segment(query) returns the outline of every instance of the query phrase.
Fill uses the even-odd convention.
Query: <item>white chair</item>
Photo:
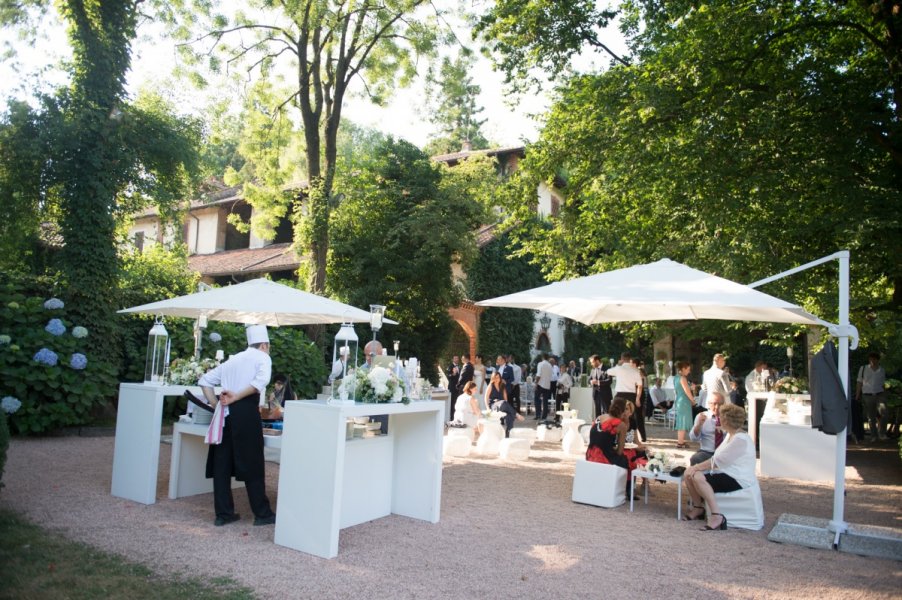
[[[576,461],[572,492],[572,501],[575,502],[609,508],[617,507],[624,503],[626,499],[627,470],[617,466],[583,460]]]
[[[514,461],[524,461],[529,458],[530,444],[527,439],[519,438],[506,438],[501,441],[499,445],[499,454],[502,459]]]
[[[715,498],[719,508],[719,512],[726,517],[729,528],[742,528],[757,531],[762,529],[764,525],[764,513],[760,485],[756,482],[753,486],[729,493],[716,494]]]
[[[666,414],[664,410],[658,406],[653,408],[652,419],[655,421],[664,422],[666,419]]]
[[[469,439],[466,435],[450,435],[443,438],[443,456],[461,457],[465,457],[469,456],[472,446],[472,445]]]
[[[447,435],[451,436],[454,435],[467,437],[471,444],[475,439],[475,430],[470,427],[447,427]]]

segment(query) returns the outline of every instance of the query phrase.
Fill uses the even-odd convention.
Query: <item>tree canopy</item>
[[[254,77],[268,77],[286,66],[292,83],[287,95],[266,108],[275,114],[291,107],[298,111],[302,125],[308,182],[306,207],[295,212],[297,246],[300,252],[309,251],[312,263],[308,289],[319,293],[325,289],[326,264],[329,247],[329,226],[337,152],[337,139],[345,99],[353,82],[358,81],[371,99],[379,104],[395,86],[409,84],[416,72],[416,58],[432,52],[439,40],[441,30],[429,16],[430,3],[425,0],[368,0],[350,3],[343,0],[309,0],[275,3],[264,0],[248,0],[246,9],[237,10],[230,16],[216,12],[207,3],[201,16],[191,10],[184,10],[177,31],[187,43],[181,47],[188,58],[198,62],[204,58],[212,69],[244,69]],[[288,198],[272,193],[265,201],[258,195],[260,209],[285,212]]]
[[[885,324],[879,334],[866,323],[888,310],[897,321],[902,297],[902,263],[897,259],[900,249],[900,84],[902,17],[881,3],[784,2],[731,2],[700,6],[693,2],[649,3],[634,0],[620,5],[634,62],[597,73],[569,77],[559,88],[539,142],[532,146],[519,177],[525,182],[563,182],[564,204],[549,228],[532,220],[521,198],[514,210],[521,241],[554,280],[574,272],[586,274],[667,257],[746,283],[844,248],[852,251],[853,308],[866,335],[895,336],[897,327]],[[827,319],[836,319],[836,267],[826,266],[767,286],[765,291],[797,302]]]

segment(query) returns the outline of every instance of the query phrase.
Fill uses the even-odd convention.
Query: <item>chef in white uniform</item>
[[[267,525],[275,523],[275,514],[272,510],[265,489],[265,469],[261,418],[258,410],[260,395],[264,393],[271,377],[270,342],[265,325],[251,325],[246,328],[248,348],[203,375],[198,382],[208,402],[215,406],[219,403],[207,436],[209,448],[205,477],[214,479],[215,526],[220,526],[237,521],[241,517],[235,512],[231,488],[231,477],[244,481],[250,505],[255,517],[254,525]],[[218,400],[213,389],[217,385],[223,389]]]

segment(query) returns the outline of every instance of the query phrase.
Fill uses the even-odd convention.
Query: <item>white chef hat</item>
[[[246,336],[248,345],[263,343],[269,343],[269,338],[266,325],[248,325],[246,328]]]

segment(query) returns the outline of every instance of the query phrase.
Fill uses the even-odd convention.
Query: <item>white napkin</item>
[[[219,445],[222,441],[225,415],[225,409],[222,402],[218,402],[216,405],[213,416],[205,436],[205,444]]]

